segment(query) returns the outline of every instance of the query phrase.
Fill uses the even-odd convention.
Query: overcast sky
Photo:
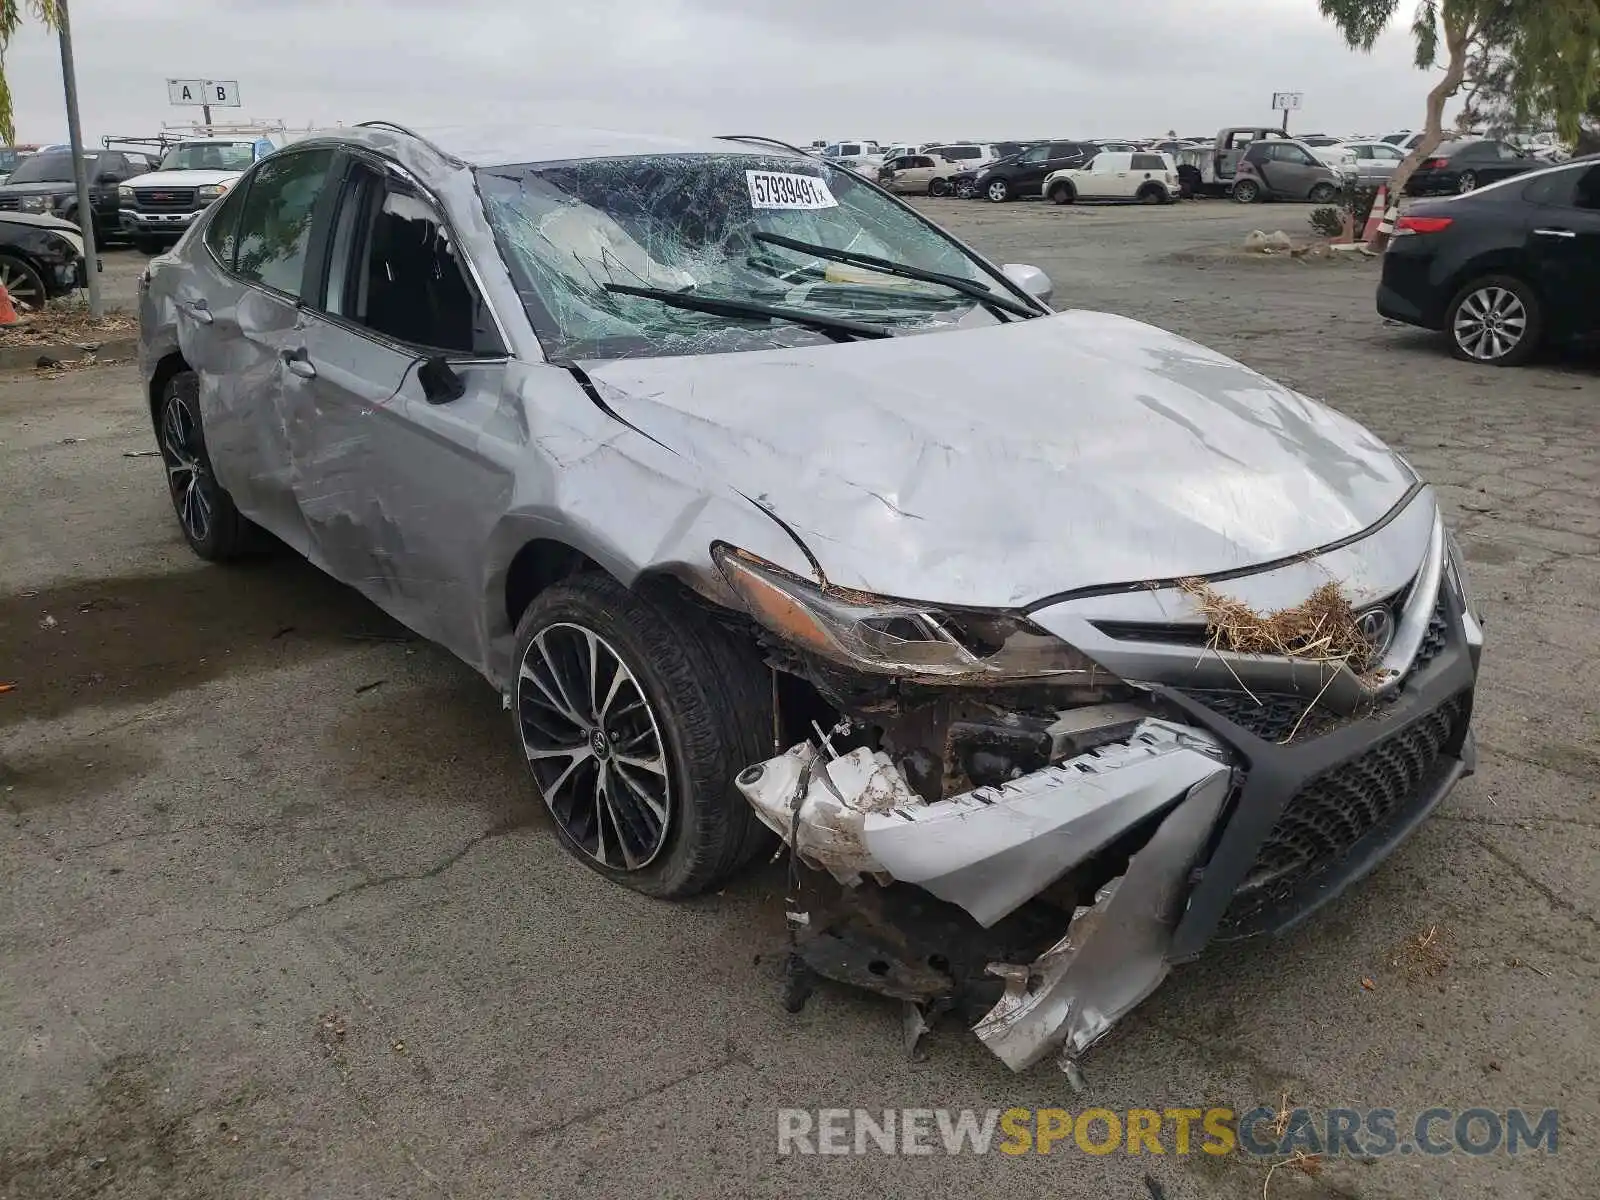
[[[900,139],[1209,134],[1221,125],[1269,121],[1272,91],[1303,91],[1306,103],[1291,125],[1300,132],[1371,133],[1420,125],[1428,77],[1412,68],[1406,35],[1390,33],[1371,56],[1350,52],[1309,0],[875,0],[579,0],[566,11],[527,0],[72,0],[75,52],[85,135],[150,133],[166,122],[199,116],[167,105],[166,77],[237,79],[244,107],[212,118],[280,118],[294,125],[383,118],[421,126],[486,119],[678,134],[763,133],[795,140],[849,137]],[[13,42],[6,60],[20,141],[47,143],[67,138],[56,41],[30,27]]]

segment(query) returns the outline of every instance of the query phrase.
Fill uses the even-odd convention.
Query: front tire
[[[1522,365],[1535,353],[1542,337],[1542,312],[1536,295],[1527,284],[1511,276],[1489,276],[1469,284],[1460,291],[1447,310],[1446,329],[1455,356],[1466,361],[1501,367]]]
[[[1074,203],[1077,198],[1075,191],[1069,184],[1059,183],[1052,186],[1048,198],[1057,205],[1069,205]]]
[[[9,255],[0,255],[0,285],[4,286],[18,312],[41,312],[47,306],[48,296],[45,283],[41,275],[23,259]]]
[[[664,590],[633,591],[598,571],[569,579],[540,592],[517,625],[513,716],[519,742],[564,847],[597,873],[641,893],[667,899],[687,897],[715,887],[774,842],[733,783],[744,767],[771,757],[771,684],[758,655],[692,604]]]
[[[242,516],[216,478],[205,445],[198,401],[198,375],[187,369],[174,375],[165,385],[157,412],[158,441],[169,484],[169,493],[186,541],[198,556],[209,561],[226,561],[246,556],[262,548],[260,529]]]
[[[985,189],[985,193],[989,201],[996,203],[1002,203],[1012,199],[1012,192],[1009,184],[1006,180],[998,179],[990,182]]]

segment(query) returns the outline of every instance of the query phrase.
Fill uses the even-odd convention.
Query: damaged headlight
[[[1001,682],[1097,673],[1110,678],[1093,660],[1021,617],[1007,614],[942,609],[835,588],[822,589],[743,551],[718,544],[712,554],[723,575],[757,621],[782,638],[835,663],[874,674],[927,677],[935,681]]]

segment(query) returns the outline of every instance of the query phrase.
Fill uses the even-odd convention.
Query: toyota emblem
[[[1395,632],[1395,623],[1392,612],[1385,606],[1377,606],[1364,611],[1356,616],[1356,629],[1371,649],[1369,662],[1374,664],[1381,660],[1391,646]]]

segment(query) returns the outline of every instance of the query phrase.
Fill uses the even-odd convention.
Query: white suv
[[[1101,152],[1082,167],[1059,170],[1045,177],[1043,195],[1058,204],[1070,204],[1078,200],[1105,200],[1168,204],[1178,199],[1179,187],[1175,163],[1167,153],[1147,152]]]

